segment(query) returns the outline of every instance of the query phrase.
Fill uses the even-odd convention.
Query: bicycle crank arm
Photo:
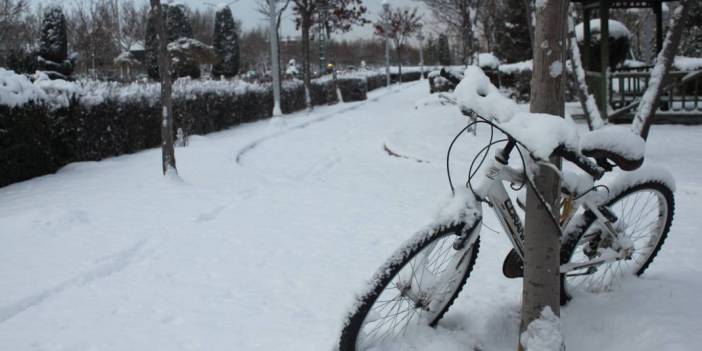
[[[627,252],[624,250],[618,253],[614,253],[608,252],[597,258],[586,262],[578,263],[570,263],[564,264],[560,266],[560,273],[563,274],[576,270],[590,267],[599,265],[603,263],[612,262],[623,259],[627,257]]]

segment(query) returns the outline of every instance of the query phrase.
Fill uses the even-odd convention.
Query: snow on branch
[[[657,55],[656,63],[651,73],[648,86],[639,105],[631,127],[633,132],[641,136],[645,139],[647,138],[651,123],[657,109],[663,88],[663,82],[671,68],[674,59],[680,42],[686,16],[691,2],[688,0],[681,0],[679,5],[674,11],[670,20],[669,30],[667,34],[661,52]]]

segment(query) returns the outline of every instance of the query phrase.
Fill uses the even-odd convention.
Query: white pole
[[[384,20],[383,27],[384,25],[385,43],[385,54],[386,76],[386,86],[390,87],[391,83],[390,72],[390,56],[389,37],[389,33],[390,28],[389,23],[390,20],[389,15],[389,8],[390,6],[387,0],[383,0],[382,5],[384,12]]]
[[[271,58],[272,62],[271,67],[271,72],[273,80],[273,93],[274,101],[273,116],[278,116],[282,115],[280,104],[280,84],[278,48],[277,41],[278,43],[278,36],[276,22],[277,13],[276,6],[276,0],[268,0],[270,5],[270,32],[271,54]]]
[[[420,80],[424,80],[424,68],[423,47],[423,42],[424,38],[421,25],[420,24],[419,32],[417,38],[419,42],[419,50],[420,70]]]

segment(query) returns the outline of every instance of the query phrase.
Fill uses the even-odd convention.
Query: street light
[[[270,35],[271,53],[271,67],[274,103],[274,107],[272,113],[273,116],[278,116],[282,115],[280,104],[280,75],[279,64],[278,49],[277,16],[276,2],[279,0],[269,0],[269,6]]]
[[[390,58],[389,47],[389,31],[390,13],[389,15],[390,5],[388,0],[383,0],[382,5],[384,14],[383,29],[385,40],[385,54],[386,76],[386,86],[391,86],[390,71],[390,61],[389,56]]]
[[[424,68],[423,47],[423,41],[425,38],[422,31],[422,24],[418,24],[418,31],[417,38],[419,42],[419,49],[420,71],[420,79],[423,80],[424,78]]]
[[[320,5],[319,10],[320,22],[318,25],[319,47],[319,72],[320,76],[324,74],[325,70],[326,52],[326,42],[328,38],[329,33],[326,29],[328,13],[331,8],[331,6],[327,3]]]

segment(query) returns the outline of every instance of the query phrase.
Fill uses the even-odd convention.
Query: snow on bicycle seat
[[[580,140],[580,150],[583,155],[597,159],[608,159],[615,163],[621,170],[630,171],[637,169],[644,163],[645,141],[641,137],[625,127],[617,126],[605,126],[605,127],[586,133]]]

